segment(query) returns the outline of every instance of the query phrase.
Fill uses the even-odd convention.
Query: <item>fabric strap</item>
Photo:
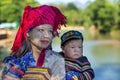
[[[45,54],[46,49],[43,49],[38,58],[37,62],[37,66],[41,67],[42,66],[44,62]]]

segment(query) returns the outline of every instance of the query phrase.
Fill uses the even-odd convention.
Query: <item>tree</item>
[[[19,22],[21,18],[21,15],[23,10],[26,5],[30,5],[34,7],[35,6],[39,5],[38,2],[33,1],[35,0],[18,0],[20,1],[16,0],[4,0],[0,2],[0,22],[13,22],[18,21]]]
[[[116,22],[116,18],[120,16],[116,15],[117,13],[118,12],[117,9],[114,4],[112,4],[107,0],[97,0],[92,3],[87,7],[88,13],[87,14],[89,15],[92,22],[99,30],[101,33],[108,33],[115,27],[117,20]],[[114,16],[118,16],[116,17]]]
[[[72,3],[68,3],[67,6],[67,10],[78,10],[78,8]]]

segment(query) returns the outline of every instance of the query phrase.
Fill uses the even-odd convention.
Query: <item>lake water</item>
[[[120,80],[120,41],[118,40],[85,40],[84,43],[83,54],[89,58],[87,59],[91,62],[91,66],[93,67],[95,73],[95,77],[94,80]],[[57,51],[61,51],[60,46],[60,40],[59,38],[55,38],[53,41],[53,50]]]

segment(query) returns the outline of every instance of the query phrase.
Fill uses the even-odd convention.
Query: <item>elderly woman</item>
[[[41,5],[43,6],[40,6],[33,8],[29,6],[27,6],[25,7],[21,22],[17,33],[15,38],[14,43],[12,47],[12,51],[10,55],[11,56],[6,57],[4,60],[5,69],[3,71],[3,80],[18,80],[22,79],[26,72],[29,67],[42,67],[46,68],[50,70],[50,76],[47,75],[49,74],[45,74],[43,73],[46,78],[46,79],[57,80],[64,80],[65,78],[65,68],[64,59],[60,56],[54,51],[53,51],[51,47],[52,39],[56,36],[58,36],[58,34],[57,30],[60,29],[60,26],[63,25],[65,26],[66,22],[66,17],[61,13],[59,9],[53,6],[45,5]]]

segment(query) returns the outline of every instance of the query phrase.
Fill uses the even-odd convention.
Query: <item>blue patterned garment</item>
[[[94,72],[91,66],[89,61],[88,60],[86,56],[82,56],[82,57],[75,59],[73,59],[65,58],[65,62],[66,74],[66,79],[69,80],[92,80],[94,77]]]
[[[3,75],[7,74],[8,72],[11,76],[11,74],[15,76],[13,77],[22,78],[23,73],[24,74],[28,67],[30,67],[35,66],[35,62],[36,63],[33,56],[31,52],[30,52],[28,53],[27,53],[23,56],[18,58],[11,56],[6,57],[4,60],[5,68],[3,72]]]
[[[78,76],[82,73],[74,71],[68,71],[70,72],[66,72],[66,80],[79,80],[77,76]]]

